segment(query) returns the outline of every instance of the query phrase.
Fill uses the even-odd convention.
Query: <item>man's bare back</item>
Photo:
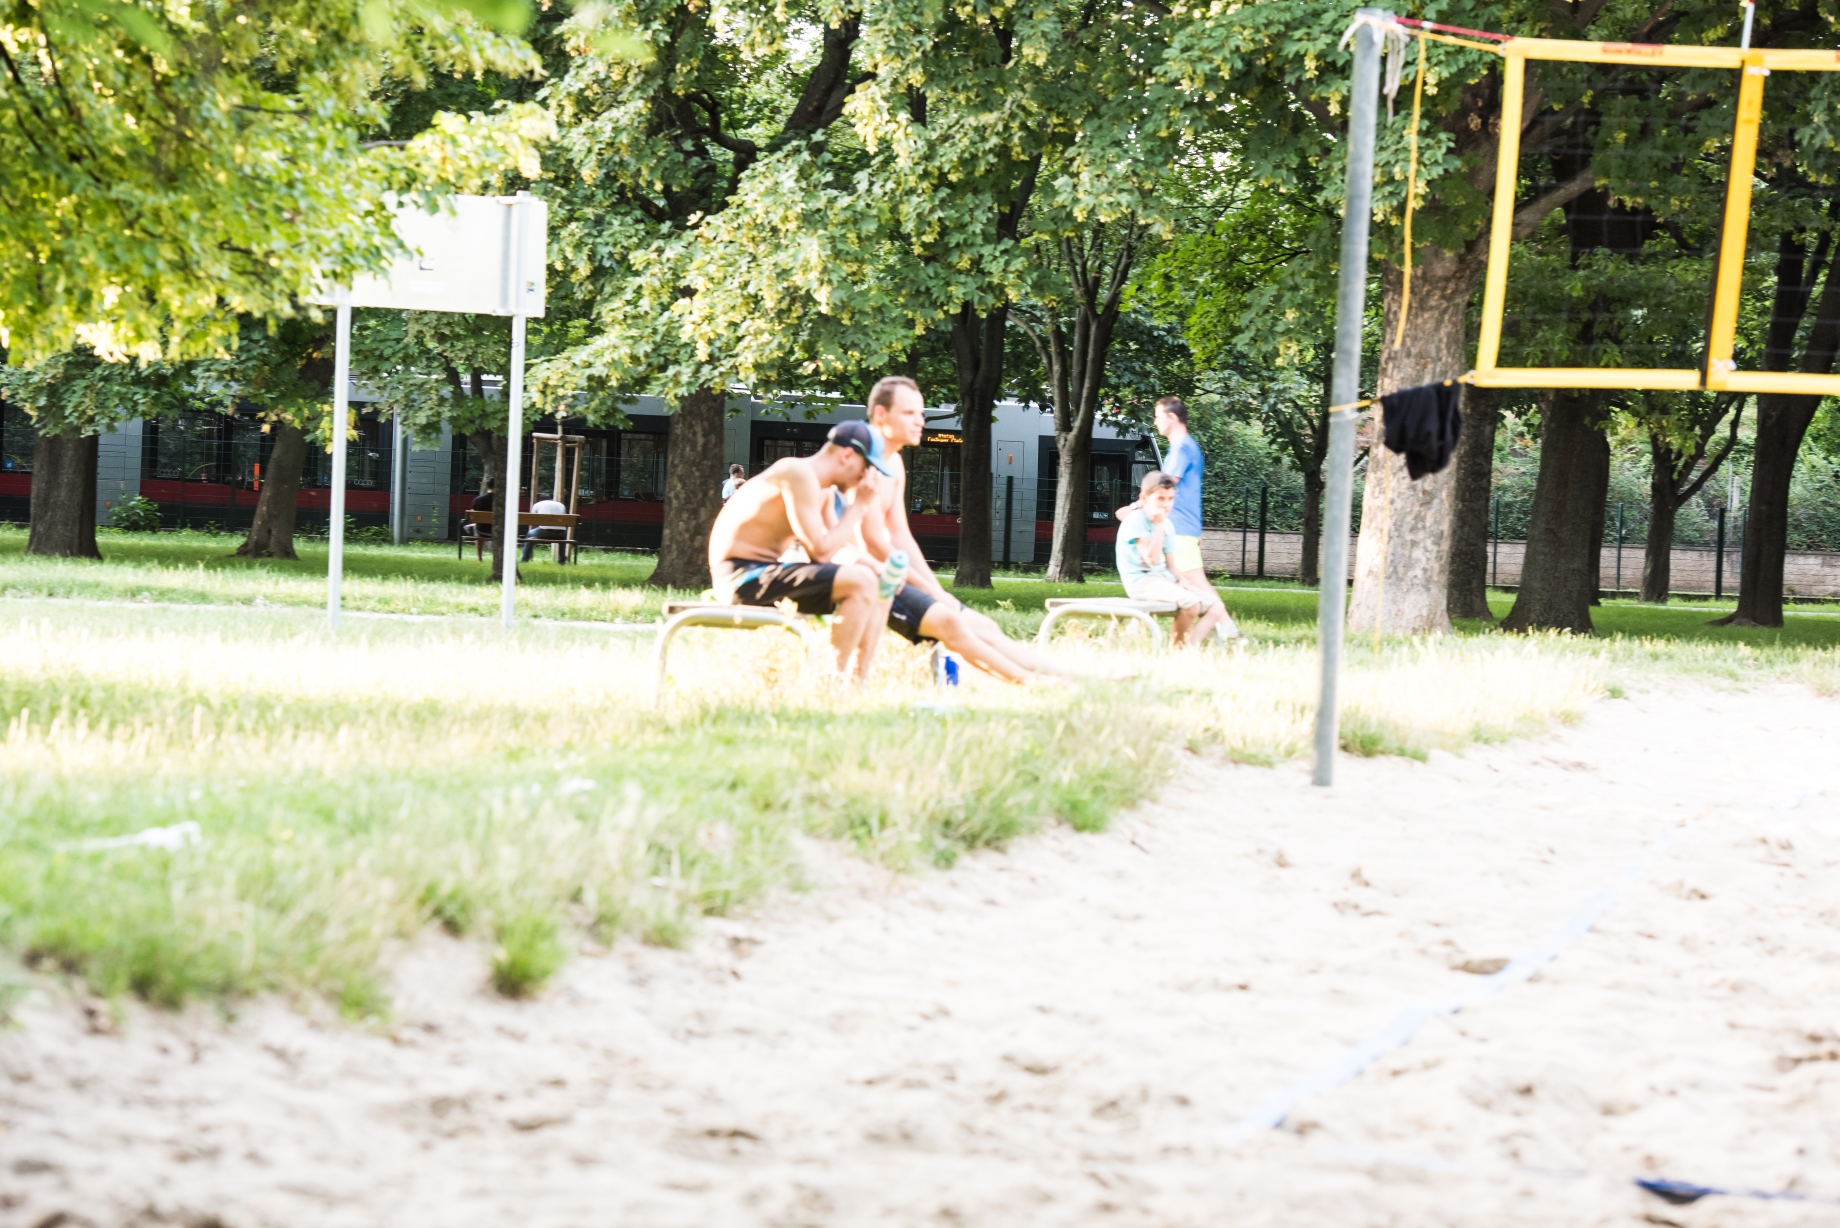
[[[782,459],[737,489],[722,509],[711,531],[708,556],[713,569],[726,560],[769,562],[779,559],[797,543],[815,560],[827,559],[850,540],[862,513],[847,517],[849,523],[826,524],[827,486],[871,492],[877,489],[874,471],[850,453],[827,446],[827,450],[810,457]]]

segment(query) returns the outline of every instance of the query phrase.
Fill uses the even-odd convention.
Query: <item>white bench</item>
[[[1140,622],[1149,628],[1154,646],[1160,648],[1163,643],[1163,632],[1157,621],[1157,616],[1174,616],[1181,608],[1170,602],[1143,601],[1126,598],[1049,598],[1044,603],[1047,611],[1036,636],[1037,645],[1045,645],[1055,624],[1068,618],[1123,618]]]
[[[781,628],[796,634],[809,648],[816,625],[814,616],[784,613],[771,607],[701,602],[666,602],[663,608],[665,619],[654,645],[653,661],[654,679],[653,706],[662,705],[668,678],[668,654],[670,645],[679,631],[687,627],[700,627],[737,630]],[[933,666],[936,685],[944,685],[943,646],[935,643]]]
[[[687,627],[705,627],[744,630],[780,628],[790,631],[807,643],[812,624],[809,616],[785,613],[771,607],[695,602],[667,602],[663,608],[665,619],[654,645],[654,706],[662,704],[666,686],[669,648],[677,633]]]

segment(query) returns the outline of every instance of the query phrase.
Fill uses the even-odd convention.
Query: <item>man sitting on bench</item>
[[[872,494],[877,487],[877,473],[888,473],[879,437],[863,422],[845,422],[831,429],[826,445],[814,456],[782,459],[738,488],[723,506],[710,535],[709,559],[716,592],[731,603],[769,607],[790,599],[803,614],[836,614],[831,633],[840,674],[849,676],[854,658],[854,678],[859,687],[868,674],[887,611],[878,597],[880,572],[865,563],[780,562],[796,544],[812,559],[826,559],[853,539],[871,500],[867,496],[845,509],[836,524],[826,528],[827,487]]]
[[[899,449],[920,445],[924,428],[924,400],[912,378],[892,375],[877,382],[868,397],[869,425],[882,444],[894,481],[856,492],[852,506],[871,503],[858,544],[865,548],[867,559],[886,558],[895,550],[905,551],[910,562],[905,584],[896,595],[888,613],[888,625],[910,642],[937,641],[987,673],[1015,683],[1071,677],[1070,672],[1050,662],[1032,649],[1009,638],[992,618],[968,607],[947,592],[926,563],[907,519],[904,468]]]

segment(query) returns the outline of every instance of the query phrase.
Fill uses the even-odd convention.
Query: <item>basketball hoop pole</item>
[[[346,483],[346,439],[349,411],[349,376],[352,309],[348,297],[336,307],[336,334],[332,436],[332,449],[327,609],[329,630],[336,631],[340,614]]]
[[[1380,24],[1393,16],[1380,9],[1357,9],[1359,24],[1354,33],[1354,62],[1349,117],[1344,216],[1340,258],[1335,345],[1330,396],[1331,406],[1351,406],[1360,399],[1359,387],[1382,38]],[[1321,669],[1319,703],[1315,719],[1313,785],[1326,786],[1333,784],[1334,758],[1339,738],[1339,672],[1343,639],[1352,497],[1352,471],[1357,411],[1347,409],[1330,414],[1318,620]]]
[[[513,629],[517,565],[516,550],[519,507],[522,431],[522,402],[526,341],[524,246],[528,192],[521,191],[508,204],[510,210],[513,311],[511,329],[510,367],[506,393],[508,408],[507,468],[498,512],[503,530],[504,556],[501,560],[502,576],[501,621],[506,633]]]

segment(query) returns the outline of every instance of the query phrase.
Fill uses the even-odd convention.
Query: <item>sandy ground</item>
[[[395,1022],[367,1033],[265,1002],[227,1023],[202,1010],[177,1019],[134,1009],[114,1034],[72,1002],[30,1004],[0,1043],[0,1223],[27,1225],[353,1226],[574,1225],[1511,1225],[1835,1225],[1840,1204],[1712,1197],[1674,1206],[1632,1184],[1638,1174],[1840,1199],[1840,762],[1831,733],[1840,705],[1795,688],[1732,694],[1685,686],[1602,703],[1578,726],[1546,739],[1416,762],[1345,762],[1336,790],[1311,790],[1302,771],[1191,765],[1166,793],[1098,836],[1056,831],[943,872],[898,879],[814,844],[814,890],[707,929],[687,953],[631,946],[574,961],[539,1001],[517,1005],[488,996],[477,950],[432,936],[403,960]],[[1236,1139],[1233,1122],[1379,1028],[1401,1008],[1473,990],[1483,969],[1538,945],[1669,832],[1676,833],[1591,932],[1529,981],[1459,1014],[1443,1016],[1347,1084],[1303,1102],[1281,1129]]]

